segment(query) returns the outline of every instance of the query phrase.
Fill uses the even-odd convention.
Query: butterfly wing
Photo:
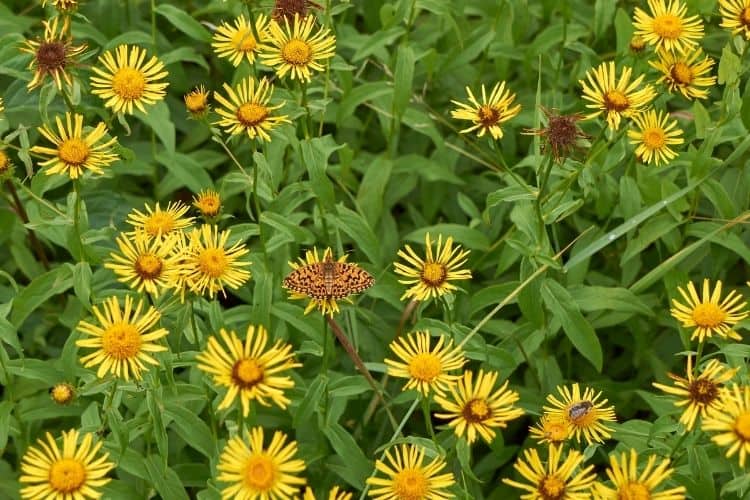
[[[291,272],[283,281],[284,288],[306,295],[315,299],[325,299],[329,297],[326,290],[326,286],[323,274],[323,263],[314,263],[308,265],[302,266]]]
[[[332,289],[331,298],[340,299],[352,294],[361,292],[371,287],[374,283],[374,278],[365,270],[354,264],[349,263],[335,262],[335,268],[334,281]]]

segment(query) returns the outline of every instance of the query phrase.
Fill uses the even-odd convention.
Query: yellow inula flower
[[[478,131],[478,137],[483,137],[488,130],[492,137],[497,140],[503,137],[503,132],[501,125],[516,116],[521,110],[521,104],[512,105],[516,95],[506,88],[504,81],[495,84],[488,98],[486,92],[485,86],[481,85],[481,101],[480,103],[467,85],[466,89],[469,104],[454,100],[450,101],[459,108],[451,111],[451,115],[454,119],[471,121],[472,125],[459,132],[464,133]]]
[[[569,422],[563,418],[553,418],[547,415],[543,415],[538,423],[534,426],[529,427],[529,431],[532,437],[540,444],[546,443],[551,444],[560,444],[567,440],[570,436],[572,428]]]
[[[227,500],[273,499],[292,498],[299,488],[305,484],[305,479],[299,476],[305,469],[305,463],[296,457],[298,450],[296,440],[288,441],[287,435],[279,431],[274,432],[271,442],[268,447],[264,448],[264,432],[262,427],[256,427],[245,431],[245,436],[236,435],[230,439],[221,454],[217,468],[219,472],[217,479],[230,485],[222,489],[222,499]]]
[[[473,371],[466,371],[456,384],[450,387],[450,397],[438,395],[434,399],[446,413],[435,413],[438,418],[450,419],[449,426],[453,428],[456,435],[460,438],[466,434],[468,443],[472,444],[479,434],[487,443],[492,442],[496,434],[494,429],[507,427],[508,422],[523,415],[523,410],[513,406],[519,399],[519,393],[508,389],[508,383],[507,379],[499,388],[495,389],[498,373],[493,371],[487,372],[480,370],[475,379]]]
[[[471,271],[466,269],[460,269],[466,262],[470,251],[462,249],[460,245],[453,246],[453,237],[448,237],[443,245],[443,237],[439,234],[436,248],[433,254],[432,241],[428,232],[425,237],[426,255],[423,260],[408,244],[404,250],[398,250],[398,256],[405,260],[405,263],[394,262],[394,269],[396,273],[407,278],[398,282],[412,286],[402,295],[401,300],[408,298],[419,301],[423,301],[441,296],[458,288],[449,281],[471,279]]]
[[[115,50],[114,54],[109,50],[99,57],[98,62],[104,69],[95,66],[91,68],[95,74],[91,78],[91,93],[100,97],[105,101],[104,105],[117,113],[132,114],[134,106],[142,112],[146,112],[145,105],[151,105],[164,99],[168,82],[162,81],[168,74],[163,64],[157,57],[153,56],[146,62],[147,51],[137,46],[120,45]]]
[[[605,423],[616,421],[614,406],[605,407],[607,399],[599,400],[601,392],[595,394],[593,389],[587,387],[582,394],[578,383],[574,383],[571,388],[560,385],[557,389],[563,399],[558,399],[554,394],[547,395],[547,401],[551,406],[542,408],[550,418],[564,420],[571,426],[571,436],[580,442],[582,435],[588,444],[595,442],[600,443],[611,437],[611,429]]]
[[[93,306],[93,311],[99,324],[97,325],[84,321],[79,322],[77,329],[89,337],[75,341],[78,347],[95,348],[94,352],[81,358],[81,362],[86,368],[98,365],[97,377],[102,378],[109,372],[128,381],[131,374],[137,380],[141,379],[141,372],[147,369],[145,363],[156,365],[160,364],[149,353],[167,351],[166,347],[154,342],[168,335],[168,331],[162,327],[151,331],[161,316],[158,310],[151,306],[141,315],[144,303],[140,299],[133,311],[133,298],[126,296],[124,309],[121,309],[117,297],[113,296],[105,300],[101,307]]]
[[[666,84],[670,93],[677,90],[687,99],[699,98],[704,99],[708,97],[709,92],[707,88],[716,84],[716,76],[706,76],[711,70],[714,64],[714,59],[706,57],[699,61],[703,51],[699,48],[684,53],[660,52],[657,61],[649,61],[650,65],[662,73],[658,81]]]
[[[747,456],[750,452],[750,386],[740,386],[736,384],[730,389],[724,387],[721,391],[719,405],[720,411],[709,412],[702,422],[702,431],[719,432],[710,439],[719,446],[728,448],[726,454],[727,459],[739,452],[739,466],[744,468]]]
[[[0,148],[0,182],[10,179],[12,177],[14,168],[12,162],[5,149]]]
[[[69,18],[65,15],[63,22],[59,23],[60,17],[58,16],[49,21],[43,21],[45,30],[43,39],[27,40],[21,50],[34,56],[27,69],[34,70],[34,76],[27,86],[29,90],[41,86],[44,82],[44,78],[48,75],[52,78],[58,89],[62,89],[64,81],[68,86],[72,85],[72,80],[67,68],[75,63],[75,58],[86,50],[86,44],[78,45],[73,45],[71,37],[65,35],[69,32]]]
[[[678,408],[685,407],[680,420],[688,431],[692,430],[698,417],[705,419],[708,414],[721,409],[719,402],[720,390],[723,384],[733,378],[739,369],[733,368],[728,368],[715,359],[710,360],[703,369],[696,377],[693,373],[692,356],[687,357],[686,379],[669,372],[668,376],[674,381],[674,386],[670,386],[653,382],[653,386],[667,393],[682,398],[674,403]]]
[[[257,82],[253,77],[247,77],[239,82],[234,89],[225,82],[224,89],[228,96],[228,99],[216,92],[215,98],[223,107],[215,109],[222,118],[215,123],[225,128],[226,134],[235,135],[245,132],[251,140],[257,138],[264,141],[271,141],[269,132],[281,123],[291,123],[286,115],[273,115],[274,111],[282,107],[283,103],[276,105],[268,105],[275,88],[264,78]]]
[[[226,348],[217,340],[217,336],[209,337],[206,349],[197,356],[198,368],[212,376],[215,384],[229,389],[217,409],[222,410],[230,407],[238,395],[241,403],[243,416],[249,415],[251,401],[255,400],[263,406],[270,406],[269,400],[285,410],[290,401],[284,394],[284,390],[294,387],[294,382],[289,376],[280,376],[283,372],[302,365],[293,360],[294,353],[291,344],[277,340],[272,347],[268,348],[268,333],[263,326],[250,325],[247,330],[246,338],[244,344],[234,331],[220,330],[220,335]]]
[[[106,477],[107,473],[114,468],[114,464],[107,461],[108,453],[99,454],[104,441],[93,444],[94,433],[84,433],[82,442],[78,445],[79,431],[71,428],[68,432],[62,431],[62,449],[58,446],[57,442],[48,431],[45,435],[46,440],[38,439],[36,445],[28,447],[22,459],[20,482],[25,485],[20,490],[21,498],[25,500],[51,499],[58,500],[85,500],[102,498],[100,488],[112,480]]]
[[[663,163],[667,163],[676,157],[677,153],[670,146],[682,144],[685,140],[681,137],[684,132],[677,127],[677,120],[669,120],[669,114],[661,111],[657,114],[656,110],[650,109],[649,110],[634,116],[633,121],[636,128],[627,131],[631,144],[637,145],[635,153],[640,160],[647,164],[654,163],[658,166]]]
[[[174,253],[176,240],[172,237],[167,237],[162,239],[150,238],[143,231],[133,234],[121,233],[116,240],[121,253],[110,253],[111,261],[105,263],[104,267],[113,270],[119,280],[138,292],[145,291],[157,298],[163,290],[170,288],[180,271],[180,256]]]
[[[145,213],[135,209],[127,216],[126,222],[134,227],[131,235],[141,232],[145,233],[149,238],[158,238],[167,236],[173,234],[178,234],[192,225],[193,221],[193,217],[184,217],[190,208],[180,202],[168,203],[166,209],[161,209],[160,205],[157,201],[153,209],[147,203],[145,206]]]
[[[245,59],[252,64],[260,47],[268,38],[268,18],[263,14],[259,14],[255,21],[255,32],[251,23],[241,14],[234,22],[234,26],[224,22],[219,26],[213,36],[212,46],[218,57],[228,59],[236,68]],[[257,41],[255,34],[259,37]]]
[[[656,466],[657,456],[650,455],[642,472],[638,474],[638,456],[635,449],[631,449],[630,454],[622,453],[619,457],[615,455],[610,455],[610,467],[605,471],[613,485],[612,489],[601,483],[595,483],[594,488],[594,498],[598,500],[634,500],[639,499],[662,500],[685,500],[686,488],[682,486],[656,491],[673,473],[674,469],[669,467],[670,461],[667,457]]]
[[[722,19],[720,26],[730,30],[733,35],[742,34],[746,39],[750,39],[750,0],[719,0],[719,8]]]
[[[629,48],[631,52],[638,53],[642,52],[646,46],[646,42],[642,37],[638,35],[633,35],[629,43]]]
[[[61,405],[67,405],[74,399],[75,395],[75,388],[70,384],[66,382],[62,382],[54,385],[50,390],[50,397],[56,404]]]
[[[200,85],[183,97],[187,111],[189,112],[192,118],[198,119],[206,115],[210,108],[209,99],[210,92],[206,91],[205,86]]]
[[[309,15],[303,18],[295,14],[291,27],[288,21],[285,17],[283,26],[275,20],[271,20],[269,27],[269,42],[263,45],[260,56],[264,64],[274,68],[278,77],[282,78],[289,73],[292,79],[298,79],[303,82],[311,81],[312,71],[324,71],[324,67],[321,61],[332,58],[335,54],[336,37],[331,34],[329,29],[320,27],[313,35],[313,30],[315,26],[315,16]]]
[[[375,460],[376,475],[367,479],[366,483],[372,487],[367,494],[379,500],[446,500],[454,496],[447,490],[456,483],[452,472],[444,472],[446,464],[443,458],[438,456],[428,463],[425,463],[425,449],[417,445],[403,444],[391,448],[385,452],[385,461]],[[377,472],[381,473],[384,477],[378,476]]]
[[[65,125],[60,117],[56,116],[57,134],[49,124],[38,128],[42,136],[54,144],[54,148],[35,146],[30,151],[50,158],[39,165],[46,168],[45,173],[51,175],[59,173],[66,174],[72,179],[78,179],[87,169],[97,174],[103,174],[103,168],[108,166],[119,158],[117,154],[112,151],[112,147],[116,142],[116,137],[102,143],[101,141],[108,132],[106,125],[100,121],[95,128],[84,135],[83,128],[83,115],[65,112]]]
[[[78,0],[42,0],[42,6],[45,7],[48,1],[57,9],[63,12],[72,10],[78,7]]]
[[[334,486],[329,492],[328,496],[324,498],[326,498],[329,500],[352,500],[354,494],[341,490],[338,486]],[[303,500],[317,500],[311,488],[307,487],[303,496]]]
[[[593,465],[582,467],[584,455],[575,450],[570,450],[566,458],[560,463],[562,457],[563,445],[550,445],[548,458],[546,466],[542,463],[537,449],[528,449],[523,451],[523,458],[518,458],[514,465],[514,469],[525,479],[527,484],[506,478],[501,479],[504,483],[527,492],[519,497],[525,500],[589,500],[591,496],[591,489],[596,478]]]
[[[722,281],[717,281],[712,294],[709,279],[704,279],[703,284],[702,297],[699,297],[696,289],[692,281],[687,284],[687,293],[681,286],[677,289],[685,301],[684,305],[676,299],[672,300],[671,315],[680,322],[684,328],[695,328],[692,333],[691,340],[698,338],[698,342],[703,342],[706,338],[710,338],[715,334],[723,338],[729,338],[735,340],[741,340],[741,336],[732,330],[732,326],[747,317],[749,312],[745,310],[747,305],[740,294],[733,290],[723,299],[721,298],[722,292]]]
[[[444,395],[445,391],[459,379],[460,375],[451,375],[447,373],[459,369],[465,364],[466,360],[461,349],[453,346],[453,342],[440,335],[436,345],[431,349],[430,333],[426,331],[409,333],[406,338],[400,337],[391,342],[390,349],[401,361],[385,359],[389,375],[396,377],[409,379],[402,390],[416,389],[425,397],[431,392]]]
[[[645,75],[641,75],[631,82],[632,68],[627,66],[623,67],[621,75],[618,80],[614,62],[604,63],[586,73],[587,81],[582,80],[578,81],[583,88],[583,99],[591,103],[585,106],[593,111],[587,115],[585,119],[592,119],[604,113],[608,126],[612,130],[618,130],[622,117],[630,117],[641,111],[652,101],[656,94],[653,87],[649,84],[639,89]]]
[[[648,0],[650,15],[638,7],[635,8],[634,19],[635,34],[643,37],[646,42],[652,45],[658,50],[662,50],[674,52],[684,52],[697,45],[703,36],[703,24],[698,15],[686,17],[687,6],[680,0],[661,0]]]
[[[193,206],[198,209],[203,216],[210,219],[216,217],[220,212],[222,205],[220,194],[216,191],[212,189],[207,189],[201,191],[193,200]]]

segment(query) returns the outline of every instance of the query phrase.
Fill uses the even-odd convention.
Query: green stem
[[[699,342],[697,352],[693,369],[694,374],[697,376],[699,372],[699,367],[701,363],[703,354],[704,346],[704,342]]]
[[[437,444],[437,440],[434,431],[431,418],[430,407],[431,397],[422,395],[420,398],[422,403],[422,410],[426,427],[431,438],[433,442]]]
[[[305,110],[305,119],[301,121],[303,128],[303,132],[306,139],[308,140],[312,137],[310,135],[311,123],[311,119],[307,93],[307,84],[300,79],[299,83],[301,95],[301,105]]]
[[[75,195],[74,210],[74,218],[73,222],[75,235],[77,239],[79,247],[78,250],[78,257],[80,262],[85,261],[84,254],[84,246],[80,226],[80,217],[81,201],[80,182],[78,178],[73,181]]]

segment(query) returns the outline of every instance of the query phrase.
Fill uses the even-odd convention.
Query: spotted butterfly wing
[[[313,263],[298,268],[291,272],[283,281],[283,286],[288,289],[301,294],[307,295],[316,299],[327,299],[327,295],[326,284],[324,278],[323,263]]]
[[[375,283],[371,275],[354,264],[333,261],[329,256],[325,261],[302,266],[290,273],[283,281],[284,287],[298,293],[304,294],[319,300],[344,298],[351,294],[358,293],[370,287]]]
[[[352,294],[359,293],[371,287],[374,283],[374,278],[365,270],[354,264],[342,262],[334,262],[334,288],[332,291],[332,298],[342,298]]]

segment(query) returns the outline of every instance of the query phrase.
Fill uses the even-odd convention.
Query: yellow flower
[[[107,461],[108,453],[99,454],[103,441],[93,444],[94,434],[85,432],[82,442],[78,445],[79,431],[71,428],[68,432],[62,431],[62,449],[58,446],[57,442],[49,432],[45,433],[46,441],[38,438],[36,446],[30,446],[22,457],[20,482],[27,485],[20,489],[21,498],[25,500],[35,500],[42,499],[63,500],[74,499],[78,500],[97,499],[102,495],[100,488],[108,483],[111,479],[104,476],[114,468],[114,464]]]
[[[67,405],[74,399],[75,395],[75,388],[70,384],[66,382],[62,382],[54,385],[50,390],[50,396],[55,403],[59,405]]]
[[[402,295],[401,300],[408,298],[419,301],[423,301],[441,296],[458,288],[449,281],[471,279],[471,270],[460,269],[466,262],[470,251],[461,249],[460,245],[453,246],[453,237],[448,237],[443,246],[443,237],[439,234],[436,249],[433,255],[432,244],[429,233],[425,235],[426,255],[423,260],[409,245],[405,245],[405,250],[399,250],[398,254],[406,263],[394,262],[394,268],[396,273],[407,278],[398,282],[412,286]]]
[[[648,0],[650,15],[640,8],[635,7],[634,20],[635,34],[643,37],[645,41],[659,50],[674,52],[686,52],[691,48],[697,45],[703,36],[703,23],[697,15],[686,17],[687,7],[679,0],[652,0]]]
[[[535,426],[529,427],[529,431],[532,437],[540,444],[546,443],[551,444],[559,444],[564,442],[570,437],[571,431],[571,425],[565,418],[553,418],[547,415],[543,415],[540,420]]]
[[[709,57],[705,57],[699,62],[695,62],[702,54],[702,50],[698,48],[684,53],[660,52],[658,61],[649,61],[650,65],[662,73],[658,81],[666,84],[670,93],[677,90],[687,99],[699,98],[704,99],[708,97],[709,91],[700,87],[710,87],[716,84],[716,76],[704,76],[710,72],[715,60]]]
[[[206,91],[205,86],[200,85],[183,97],[187,111],[189,112],[192,118],[198,119],[206,115],[210,108],[208,101],[209,99],[210,92]]]
[[[133,226],[134,230],[129,234],[134,236],[136,233],[143,232],[150,238],[158,238],[167,236],[173,234],[178,234],[192,225],[193,221],[193,217],[184,217],[190,208],[180,202],[172,203],[171,201],[164,210],[161,209],[158,201],[153,209],[147,204],[145,206],[145,213],[135,209],[127,216],[127,223]]]
[[[174,253],[175,241],[174,237],[167,237],[162,239],[150,238],[142,231],[130,236],[125,233],[121,233],[116,240],[121,253],[109,253],[112,261],[105,263],[104,267],[113,270],[119,280],[138,292],[145,291],[157,298],[163,290],[171,287],[179,272],[180,257]]]
[[[238,241],[230,245],[228,242],[231,230],[219,231],[217,226],[205,224],[189,233],[189,241],[179,252],[183,260],[183,277],[186,287],[195,293],[202,294],[206,292],[211,299],[220,291],[225,295],[224,286],[228,286],[233,289],[237,289],[250,279],[251,275],[250,271],[243,269],[252,263],[239,259],[249,252],[243,243]]]
[[[441,395],[461,377],[447,373],[459,369],[465,364],[466,360],[460,348],[453,346],[453,340],[446,341],[446,337],[441,335],[434,348],[430,348],[430,333],[426,331],[410,333],[406,338],[400,337],[391,342],[390,349],[401,361],[385,359],[385,363],[388,367],[388,374],[392,376],[409,379],[402,390],[417,389],[422,395],[427,396],[431,391]]]
[[[686,491],[684,485],[656,492],[660,485],[672,475],[674,469],[669,467],[670,461],[667,457],[656,466],[657,457],[653,455],[649,456],[645,467],[642,472],[638,475],[638,456],[635,449],[631,449],[629,458],[627,453],[622,453],[619,458],[615,455],[610,455],[610,466],[605,472],[615,488],[609,488],[600,483],[595,483],[594,498],[598,500],[631,500],[639,499],[662,500],[684,500]]]
[[[643,51],[646,45],[646,41],[641,36],[635,35],[630,38],[629,46],[630,50],[635,53],[639,53]]]
[[[329,495],[327,497],[328,500],[352,500],[353,494],[345,491],[340,490],[339,486],[335,486],[329,491]],[[303,500],[317,500],[311,488],[307,487],[303,496]]]
[[[10,158],[7,154],[5,149],[0,148],[0,182],[10,179],[12,177],[14,169],[13,163]]]
[[[503,131],[501,125],[516,116],[521,110],[521,104],[512,105],[516,95],[506,88],[504,81],[495,84],[488,99],[485,86],[481,85],[481,103],[477,100],[470,88],[466,86],[466,91],[468,95],[469,104],[454,100],[450,101],[459,108],[451,111],[451,115],[454,119],[471,121],[472,125],[460,131],[462,133],[467,133],[478,130],[478,137],[483,137],[488,130],[495,140],[503,138]]]
[[[714,411],[720,410],[719,399],[720,389],[723,384],[733,378],[738,370],[734,368],[728,368],[715,359],[709,361],[698,376],[693,375],[692,356],[687,356],[686,378],[669,373],[668,375],[674,382],[674,387],[653,382],[653,386],[665,392],[682,398],[674,403],[676,407],[685,407],[680,420],[689,432],[693,428],[699,415],[704,420],[708,414]]]
[[[588,444],[595,442],[603,443],[603,438],[607,439],[611,437],[611,428],[607,426],[605,422],[614,422],[616,419],[613,405],[605,408],[606,399],[596,402],[601,397],[601,392],[594,394],[594,390],[586,387],[582,395],[578,382],[574,383],[571,388],[560,385],[557,389],[563,399],[558,399],[554,394],[547,395],[547,402],[553,406],[549,407],[545,406],[544,410],[549,417],[566,421],[571,426],[571,434],[579,443],[582,435]]]
[[[98,123],[96,127],[84,136],[83,129],[83,115],[65,112],[65,125],[60,117],[56,116],[57,134],[49,124],[38,128],[42,136],[54,144],[54,148],[35,146],[30,151],[50,158],[41,163],[41,167],[46,167],[45,174],[50,175],[58,173],[67,174],[72,180],[80,177],[87,168],[98,175],[103,173],[103,167],[108,166],[118,159],[118,155],[112,152],[111,148],[116,142],[116,137],[104,142],[100,142],[108,132],[106,125],[102,122]]]
[[[298,476],[305,468],[305,463],[297,457],[297,444],[294,440],[287,442],[287,435],[276,430],[267,449],[263,447],[264,433],[262,427],[255,427],[245,433],[244,439],[238,435],[231,438],[221,453],[218,466],[218,480],[230,485],[222,489],[222,500],[236,499],[240,500],[261,499],[270,500],[274,499],[291,498],[298,488],[305,484],[305,479]]]
[[[744,468],[747,455],[750,454],[750,386],[741,386],[734,384],[731,389],[723,388],[720,395],[719,407],[720,411],[710,412],[702,422],[702,431],[719,432],[710,439],[720,447],[727,447],[726,457],[729,458],[739,452],[739,466]]]
[[[450,387],[450,397],[437,395],[435,400],[446,413],[435,413],[438,418],[451,419],[448,425],[453,428],[456,435],[460,438],[466,434],[468,443],[472,444],[479,434],[487,443],[492,442],[495,436],[495,428],[506,428],[508,422],[523,415],[523,410],[513,406],[519,399],[519,393],[508,389],[508,380],[495,390],[498,373],[493,371],[487,372],[480,370],[475,379],[473,371],[466,371],[456,384]]]
[[[579,84],[583,87],[583,99],[590,102],[586,107],[595,111],[587,115],[585,119],[592,119],[604,113],[608,126],[611,130],[618,130],[622,117],[631,117],[645,108],[656,95],[654,88],[650,84],[639,89],[644,78],[643,74],[631,82],[632,67],[623,67],[619,81],[616,76],[615,62],[604,63],[600,64],[597,68],[589,70],[586,76],[588,81],[580,80]]]
[[[677,289],[685,301],[684,305],[676,299],[671,300],[673,307],[670,311],[671,315],[680,322],[685,329],[695,327],[690,340],[698,339],[698,342],[703,342],[706,338],[710,338],[715,334],[723,338],[729,338],[735,340],[741,340],[741,336],[734,332],[731,327],[748,316],[748,312],[744,310],[748,304],[742,300],[742,296],[733,290],[722,300],[722,282],[718,280],[712,294],[709,279],[704,279],[703,284],[702,297],[699,298],[697,291],[692,281],[687,284],[687,293],[681,286]]]
[[[168,82],[159,81],[165,78],[168,74],[160,60],[153,56],[144,64],[147,55],[146,50],[136,46],[120,45],[115,49],[115,53],[108,51],[99,57],[98,61],[104,68],[92,67],[94,74],[91,78],[91,93],[103,99],[106,107],[112,108],[114,112],[132,114],[134,106],[142,112],[146,112],[145,105],[151,105],[164,99]]]
[[[312,33],[315,23],[315,16],[311,15],[302,18],[295,14],[291,28],[289,22],[285,17],[283,27],[275,20],[271,20],[269,27],[269,43],[262,45],[260,56],[264,64],[274,68],[278,77],[283,78],[288,72],[292,79],[298,79],[302,82],[307,82],[311,80],[313,71],[323,71],[324,67],[321,62],[334,56],[336,39],[327,28],[319,28],[315,34]]]
[[[234,27],[224,21],[217,29],[213,36],[212,46],[218,57],[228,59],[236,68],[245,59],[252,64],[255,60],[255,56],[261,46],[268,38],[268,18],[263,14],[259,14],[255,21],[255,30],[250,22],[242,14],[234,20]],[[255,33],[259,37],[256,41]]]
[[[719,0],[719,8],[722,18],[721,27],[729,29],[733,35],[739,34],[743,34],[746,39],[750,39],[750,0]]]
[[[57,9],[62,12],[69,11],[73,10],[78,7],[78,0],[42,0],[42,6],[45,7],[48,1]]]
[[[504,483],[527,492],[519,497],[524,500],[590,500],[590,492],[596,477],[593,464],[583,468],[584,456],[576,450],[571,450],[561,464],[563,446],[549,445],[549,457],[545,468],[536,449],[524,449],[523,458],[517,458],[514,468],[528,483],[522,483],[506,478],[501,479]]]
[[[216,191],[212,189],[207,189],[201,191],[193,200],[193,206],[197,208],[203,216],[210,219],[216,217],[220,212],[222,205],[220,194]]]
[[[227,393],[217,409],[222,410],[230,407],[239,394],[244,418],[248,416],[251,401],[256,400],[263,406],[270,406],[269,400],[285,410],[290,401],[284,394],[284,390],[294,387],[294,382],[289,376],[280,376],[283,372],[302,365],[294,361],[292,345],[278,340],[268,349],[268,333],[264,327],[249,325],[244,345],[235,332],[221,329],[220,334],[226,349],[221,344],[214,335],[209,338],[206,349],[196,357],[198,368],[213,376],[214,384],[228,388]]]
[[[27,68],[35,71],[34,76],[27,86],[29,90],[41,86],[44,82],[44,78],[48,75],[53,79],[58,89],[63,89],[63,80],[69,87],[73,83],[69,74],[66,70],[75,63],[75,58],[86,50],[86,44],[74,46],[70,37],[65,37],[69,29],[69,19],[66,15],[63,22],[59,23],[60,17],[56,17],[51,20],[43,22],[45,28],[44,39],[28,40],[20,50],[34,56]]]
[[[257,138],[264,141],[271,141],[269,132],[281,123],[290,123],[286,115],[273,116],[273,111],[282,107],[283,103],[273,106],[268,105],[275,88],[264,78],[257,82],[252,76],[240,81],[234,89],[225,82],[224,89],[228,95],[228,99],[216,92],[215,99],[224,107],[215,109],[222,118],[215,123],[225,128],[225,132],[231,135],[246,133],[251,140]]]
[[[377,472],[381,473],[386,477],[373,476],[367,479],[367,483],[371,488],[368,493],[370,497],[374,497],[378,500],[440,500],[453,498],[453,494],[446,490],[455,484],[454,475],[450,472],[442,473],[446,466],[444,459],[438,456],[427,464],[425,458],[425,449],[417,445],[402,444],[394,447],[384,452],[386,461],[376,460],[375,467]]]
[[[637,145],[635,153],[640,160],[647,164],[654,162],[657,166],[663,163],[667,163],[678,155],[670,146],[682,144],[684,141],[682,137],[683,131],[677,127],[677,120],[669,121],[669,114],[660,111],[658,115],[655,110],[651,109],[633,117],[634,125],[638,128],[627,132],[631,144]]]
[[[121,309],[117,297],[113,296],[105,300],[101,308],[93,305],[93,311],[99,325],[80,320],[77,329],[89,337],[75,341],[78,347],[95,348],[94,352],[81,358],[81,362],[86,368],[98,365],[97,377],[102,378],[109,372],[128,381],[132,372],[134,379],[141,380],[141,372],[148,369],[144,363],[160,365],[149,353],[162,352],[168,349],[154,342],[168,335],[168,330],[161,328],[150,331],[160,319],[160,312],[151,306],[141,315],[144,303],[140,300],[133,311],[133,300],[129,295],[125,299],[124,311]]]

